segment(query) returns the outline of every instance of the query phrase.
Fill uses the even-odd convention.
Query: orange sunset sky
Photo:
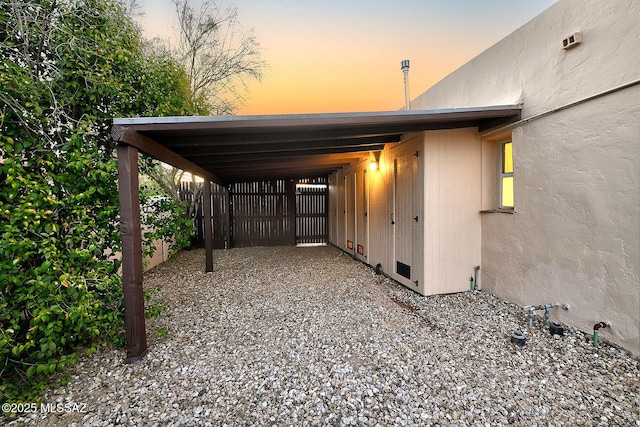
[[[383,1],[347,0],[302,1],[282,0],[217,0],[220,6],[235,4],[243,31],[252,30],[261,47],[262,57],[268,66],[261,81],[250,81],[244,104],[237,113],[243,115],[381,111],[398,110],[404,106],[404,87],[400,61],[408,58],[411,62],[409,77],[411,99],[416,97],[445,76],[522,25],[553,4],[556,0],[405,0]],[[173,5],[170,0],[139,0],[145,15],[138,19],[148,38],[159,37],[171,40],[175,30]]]

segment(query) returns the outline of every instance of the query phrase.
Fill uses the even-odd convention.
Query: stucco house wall
[[[414,110],[456,107],[473,107],[489,105],[506,105],[522,103],[522,117],[529,117],[601,92],[637,79],[640,74],[640,56],[637,52],[640,38],[640,3],[632,0],[561,0],[520,28],[471,60],[412,101],[411,105]],[[571,49],[561,50],[562,39],[577,31],[582,31],[582,43]]]
[[[515,192],[515,214],[481,213],[481,288],[523,306],[550,303],[569,304],[569,310],[552,309],[552,318],[588,331],[599,321],[611,322],[610,327],[601,330],[600,336],[640,355],[640,84],[640,2],[624,0],[561,0],[528,23],[460,68],[411,102],[414,109],[433,109],[522,103],[523,119],[516,125],[498,132],[479,134],[482,146],[482,210],[497,208],[499,155],[498,141],[513,141]],[[562,39],[577,31],[582,31],[582,43],[571,49],[562,50]]]

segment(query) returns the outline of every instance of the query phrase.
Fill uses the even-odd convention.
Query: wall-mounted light
[[[370,163],[368,168],[372,171],[376,171],[380,169],[380,151],[375,151],[377,152],[373,152],[374,158]]]

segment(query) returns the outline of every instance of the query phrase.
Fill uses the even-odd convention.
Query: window
[[[500,208],[507,209],[514,209],[514,186],[512,144],[512,142],[506,142],[501,145],[502,162],[501,160],[500,187]]]

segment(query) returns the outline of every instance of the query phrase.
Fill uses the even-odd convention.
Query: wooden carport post
[[[119,144],[117,149],[118,167],[118,178],[120,209],[120,227],[122,238],[122,265],[123,287],[125,309],[126,353],[125,363],[133,363],[139,361],[146,355],[147,351],[144,310],[144,295],[142,283],[142,241],[141,237],[138,168],[138,150],[130,145]]]
[[[204,214],[204,233],[205,243],[206,261],[205,272],[213,272],[213,238],[212,215],[211,183],[205,179],[204,186],[203,208]]]

